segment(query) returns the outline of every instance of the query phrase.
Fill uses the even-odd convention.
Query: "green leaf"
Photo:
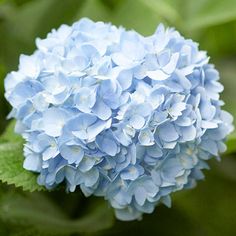
[[[165,23],[166,23],[166,18],[163,19],[162,16],[155,11],[148,5],[144,1],[136,0],[126,0],[113,12],[112,13],[108,20],[117,25],[121,25],[127,28],[128,29],[134,29],[140,33],[146,35],[154,34],[153,33],[160,22]]]
[[[178,11],[173,5],[173,4],[168,3],[168,1],[160,0],[151,0],[147,1],[143,0],[138,0],[142,3],[148,7],[152,10],[156,12],[161,18],[165,19],[168,23],[172,24],[177,25],[181,18]]]
[[[5,117],[6,117],[8,112],[7,105],[6,101],[4,97],[4,91],[3,78],[5,77],[6,73],[6,69],[4,65],[2,64],[0,64],[0,105],[1,109],[0,116],[0,133],[1,133],[3,129],[6,125],[6,122]]]
[[[23,144],[19,142],[17,143],[9,142],[5,142],[7,143],[1,143],[0,146],[0,180],[9,184],[13,184],[17,187],[22,187],[24,191],[25,190],[32,191],[41,190],[45,189],[43,187],[38,185],[37,182],[37,175],[31,172],[24,169],[23,166],[23,161],[24,159],[22,154],[23,150]]]
[[[221,75],[221,82],[223,83],[224,87],[224,91],[221,97],[225,103],[225,105],[223,108],[232,114],[234,118],[234,122],[233,123],[236,129],[236,105],[235,107],[236,101],[235,94],[236,82],[235,78],[236,70],[235,65],[236,61],[235,59],[233,60],[222,60],[219,62],[217,62],[217,69],[218,67]],[[235,153],[236,151],[236,130],[235,130],[231,133],[227,139],[227,150],[226,154]]]
[[[236,236],[236,230],[235,224],[236,214],[236,206],[235,202],[236,190],[235,186],[236,176],[234,172],[234,181],[230,178],[223,176],[219,169],[225,164],[226,160],[231,159],[230,165],[234,162],[232,170],[235,172],[236,164],[235,157],[225,158],[221,162],[211,161],[211,171],[205,171],[206,176],[205,181],[199,181],[195,189],[188,190],[184,190],[177,192],[172,195],[173,202],[171,208],[167,208],[161,205],[156,207],[156,210],[150,214],[144,214],[142,221],[122,222],[117,221],[114,227],[102,234],[104,236],[122,236],[126,235],[130,236],[145,235],[186,236],[221,236],[225,235],[230,236]]]
[[[185,24],[185,28],[195,29],[199,28],[203,28],[215,25],[219,25],[225,23],[235,20],[236,20],[236,1],[234,0],[223,0],[225,1],[219,0],[202,0],[194,1],[196,0],[191,0],[185,2],[187,6],[185,9],[189,17],[186,19]]]
[[[197,0],[199,1],[193,0],[151,0],[147,1],[143,0],[138,0],[148,7],[165,21],[172,26],[174,26],[187,32],[190,32],[197,29],[207,28],[206,27],[219,25],[230,22],[236,20],[236,0]]]
[[[236,182],[236,171],[235,173],[236,165],[236,156],[231,154],[224,156],[224,157],[220,163],[214,163],[214,168],[217,168],[217,170],[221,176],[228,180]]]
[[[42,14],[40,18],[40,19],[35,27],[35,35],[41,36],[45,36],[46,33],[50,32],[52,28],[56,28],[60,26],[62,24],[71,24],[75,18],[76,15],[86,1],[84,0],[69,0],[63,1],[53,0],[49,1],[47,0],[48,4],[49,2],[47,9]]]
[[[216,168],[221,168],[223,163],[215,163],[212,165],[212,170],[209,171],[206,176],[206,180],[199,183],[195,189],[188,191],[184,191],[176,193],[176,197],[174,203],[180,210],[198,226],[198,235],[210,236],[223,235],[232,236],[236,235],[235,221],[236,217],[236,212],[235,195],[236,197],[235,178],[234,180],[227,178],[220,173]],[[234,167],[236,166],[235,157],[230,157],[234,163]],[[225,162],[228,158],[224,158],[221,162]]]
[[[1,135],[0,140],[0,145],[1,143],[10,142],[23,143],[23,141],[22,137],[18,134],[17,135],[14,131],[15,127],[15,122],[16,124],[15,120],[11,120],[13,121],[10,121],[3,134]]]
[[[45,37],[46,35],[51,29],[56,28],[62,24],[71,24],[80,10],[85,0],[68,0],[64,1],[60,0],[39,0],[37,1],[28,1],[19,7],[7,1],[0,6],[0,18],[2,18],[2,23],[0,20],[0,44],[5,46],[0,49],[0,60],[6,65],[8,70],[15,69],[18,63],[18,58],[21,53],[28,54],[32,53],[35,48],[35,37]]]
[[[82,17],[88,17],[95,21],[99,21],[110,22],[118,26],[122,25],[128,29],[134,29],[143,34],[147,35],[153,33],[157,26],[161,21],[165,23],[166,21],[162,19],[160,15],[159,15],[148,6],[142,2],[138,0],[130,0],[120,1],[110,12],[108,6],[104,5],[104,1],[96,0],[87,0],[86,2],[79,12],[77,16],[78,19]],[[131,15],[130,8],[132,11],[132,18]]]
[[[96,205],[93,206],[89,212],[86,212],[86,214],[79,218],[74,220],[68,218],[59,210],[57,206],[50,201],[41,193],[33,193],[24,195],[15,193],[13,194],[4,195],[0,200],[0,218],[6,222],[20,226],[25,227],[30,227],[34,229],[40,233],[50,233],[50,235],[70,235],[73,233],[91,233],[103,230],[111,227],[113,223],[113,217],[112,210],[107,207],[107,203],[103,200],[95,201]]]
[[[124,0],[96,0],[99,1],[103,4],[110,10],[112,11],[116,9],[119,5],[120,4],[122,4]]]
[[[236,132],[235,132],[229,136],[227,142],[226,141],[227,146],[227,150],[226,154],[236,153]]]
[[[20,193],[14,192],[9,194],[5,194],[0,197],[0,218],[5,221],[25,227],[26,226],[31,227],[40,233],[45,233],[50,232],[50,235],[68,235],[74,233],[83,233],[81,232],[91,233],[111,227],[113,222],[112,211],[103,200],[95,201],[96,205],[92,207],[90,211],[78,219],[72,220],[67,217],[50,201],[41,192],[18,194]],[[9,184],[13,184],[18,187],[22,187],[25,190],[32,191],[45,189],[37,184],[37,175],[23,168],[23,157],[22,153],[23,147],[23,139],[18,135],[14,134],[14,123],[12,121],[0,139],[0,180]],[[25,235],[27,235],[27,231],[25,231]]]
[[[12,231],[10,235],[11,236],[56,236],[50,233],[46,233],[38,232],[37,230],[30,228],[27,227],[23,228],[17,228],[12,229]]]
[[[23,139],[18,135],[14,134],[14,122],[12,122],[0,139],[0,180],[9,184],[13,184],[17,187],[21,187],[25,190],[31,191],[42,190],[45,188],[38,185],[37,182],[37,175],[32,172],[28,171],[23,168],[23,160],[24,162],[23,153]]]
[[[87,0],[86,2],[78,13],[76,17],[77,21],[78,20],[83,17],[87,17],[95,21],[102,21],[106,22],[107,21],[111,21],[111,15],[108,9],[101,1],[95,0]]]

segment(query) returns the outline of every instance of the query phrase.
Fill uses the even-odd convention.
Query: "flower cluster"
[[[101,196],[108,200],[115,211],[117,218],[124,220],[133,220],[141,217],[142,213],[151,213],[159,202],[170,206],[170,194],[175,191],[194,186],[196,180],[203,178],[202,169],[208,168],[207,162],[212,156],[219,157],[219,153],[225,151],[226,147],[223,142],[228,133],[233,129],[231,115],[220,109],[223,104],[218,95],[224,88],[218,81],[219,75],[212,65],[207,63],[209,59],[204,51],[199,51],[197,43],[184,39],[174,28],[166,29],[160,24],[154,34],[148,37],[142,36],[134,31],[130,31],[100,22],[95,23],[88,19],[83,19],[71,26],[64,25],[48,34],[47,39],[36,39],[37,50],[30,56],[21,55],[18,71],[9,73],[5,80],[6,97],[13,108],[10,116],[17,119],[16,132],[20,133],[26,141],[24,148],[24,168],[39,173],[38,183],[50,189],[65,181],[68,191],[75,191],[76,187],[80,188],[86,196],[92,195]]]

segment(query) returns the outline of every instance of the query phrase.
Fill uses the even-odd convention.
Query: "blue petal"
[[[133,115],[130,119],[129,121],[130,125],[134,127],[136,129],[141,129],[144,125],[145,123],[145,119],[140,115]]]
[[[110,108],[101,100],[97,100],[92,110],[100,119],[105,120],[109,119],[111,116],[112,112]]]
[[[68,161],[68,164],[76,163],[77,165],[81,161],[84,155],[84,151],[83,150],[80,146],[76,145],[67,145],[65,144],[60,147],[60,153],[62,157]]]
[[[46,134],[53,137],[57,137],[61,135],[62,131],[63,128],[67,121],[69,117],[67,112],[61,109],[52,107],[53,108],[50,108],[43,113],[42,122],[42,128]]]
[[[84,183],[86,187],[90,187],[94,185],[98,180],[99,176],[99,170],[98,172],[97,168],[92,168],[92,169],[88,171],[83,174]]]
[[[123,90],[124,90],[128,89],[131,85],[132,83],[133,75],[132,70],[122,70],[119,74],[117,78],[117,79]]]
[[[121,175],[120,175],[122,179],[127,180],[134,180],[136,179],[144,173],[144,169],[140,166],[131,165],[129,166],[125,169],[125,170],[121,172]]]
[[[152,71],[148,71],[146,74],[146,76],[147,76],[152,79],[154,80],[161,81],[165,80],[171,76],[168,74],[167,74],[161,70],[157,69],[159,70]]]
[[[173,73],[175,71],[179,57],[179,53],[173,53],[171,56],[169,63],[165,65],[162,69],[163,71],[169,74]]]
[[[147,193],[145,189],[146,188],[144,188],[140,186],[141,187],[137,187],[135,191],[135,194],[134,194],[136,202],[140,205],[142,205],[140,206],[144,205],[145,202],[147,197]]]
[[[163,154],[162,150],[156,145],[154,145],[147,148],[147,154],[151,156],[151,157],[158,158],[162,156]]]
[[[107,154],[111,156],[115,156],[119,150],[118,147],[118,146],[111,133],[109,132],[106,132],[102,133],[96,137],[96,143],[101,151],[106,153]]]
[[[79,168],[82,172],[86,172],[90,170],[94,165],[96,161],[96,159],[92,157],[89,157],[85,155],[79,164]]]
[[[147,129],[142,129],[139,134],[138,138],[141,145],[148,146],[153,145],[154,143],[154,136],[152,132],[151,133],[150,129],[145,128]]]
[[[27,155],[24,161],[23,167],[27,170],[39,172],[41,169],[41,160],[40,155],[36,154],[31,154]]]
[[[159,126],[157,135],[164,141],[169,142],[177,140],[179,137],[179,136],[173,124],[169,123],[165,123]]]
[[[186,127],[182,127],[181,129],[182,137],[184,141],[190,141],[195,139],[197,134],[196,128],[192,125],[193,126]]]
[[[215,156],[219,155],[218,154],[218,149],[217,145],[215,141],[211,140],[207,139],[209,140],[204,140],[201,144],[201,148],[206,151],[210,153]]]
[[[91,109],[94,105],[96,101],[96,95],[95,90],[84,87],[80,89],[79,90],[76,94],[74,98],[75,103],[77,108],[81,111],[87,113],[89,113]]]

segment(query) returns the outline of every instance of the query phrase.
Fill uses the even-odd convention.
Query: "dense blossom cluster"
[[[95,23],[87,19],[83,19],[71,26],[64,25],[48,34],[47,39],[36,39],[37,49],[33,55],[20,57],[19,71],[9,73],[5,81],[6,97],[13,109],[10,115],[17,119],[16,131],[22,135],[26,141],[24,152],[25,157],[24,168],[39,173],[38,183],[50,189],[65,181],[68,191],[74,191],[79,186],[85,195],[104,196],[115,210],[117,218],[124,220],[133,220],[141,217],[142,213],[151,213],[159,202],[170,205],[170,194],[175,191],[194,186],[195,182],[203,177],[201,169],[208,168],[207,161],[213,156],[218,157],[219,153],[225,151],[226,147],[223,142],[226,136],[232,129],[232,116],[220,109],[223,104],[218,95],[224,88],[218,81],[220,75],[209,62],[206,53],[198,50],[198,45],[190,40],[185,40],[175,29],[164,29],[163,25],[159,26],[154,34],[148,37],[144,37],[134,31],[130,31],[100,22]]]

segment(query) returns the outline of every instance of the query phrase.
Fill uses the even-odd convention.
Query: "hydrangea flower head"
[[[5,80],[6,97],[13,108],[11,116],[17,119],[16,131],[22,135],[26,142],[24,148],[24,169],[38,173],[38,183],[51,190],[64,181],[68,191],[72,192],[79,187],[86,196],[93,195],[104,197],[115,210],[117,218],[125,221],[140,218],[143,213],[151,213],[157,204],[162,203],[170,206],[170,196],[172,192],[195,186],[196,180],[203,178],[202,169],[208,168],[207,161],[213,157],[218,158],[220,153],[226,150],[224,139],[233,129],[231,115],[221,109],[223,102],[218,98],[224,87],[218,82],[219,76],[213,65],[208,64],[209,59],[204,51],[199,51],[197,43],[184,39],[178,32],[171,28],[166,29],[160,24],[155,33],[147,38],[134,31],[130,31],[100,22],[95,23],[88,19],[82,19],[71,26],[64,25],[48,34],[47,39],[36,39],[37,50],[30,56],[21,55],[18,71],[9,73]]]

